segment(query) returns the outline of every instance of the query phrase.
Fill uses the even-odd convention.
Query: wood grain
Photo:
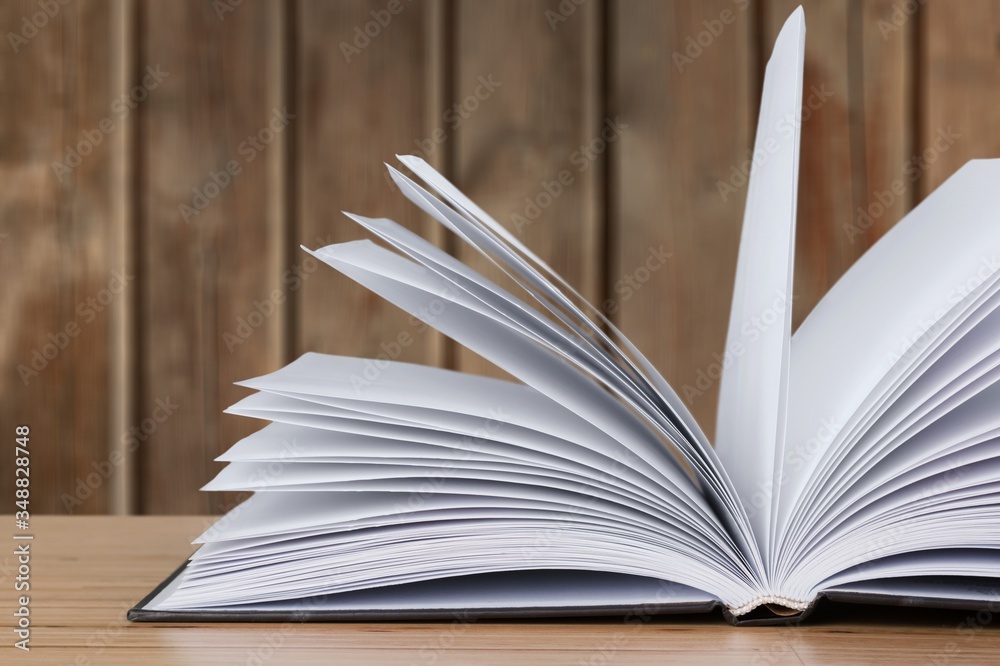
[[[792,0],[772,0],[763,8],[763,44],[771,44],[789,13],[800,4],[804,6],[807,28],[795,274],[793,328],[801,322],[840,276],[911,207],[915,193],[904,175],[912,134],[912,43],[915,24],[908,22],[893,23],[897,4],[886,0],[843,0],[816,2]]]
[[[338,663],[419,664],[523,664],[527,666],[557,664],[909,664],[918,663],[979,664],[994,661],[1000,642],[995,616],[983,623],[968,613],[841,606],[817,611],[804,626],[732,628],[718,616],[660,617],[641,623],[614,618],[515,622],[505,621],[414,623],[238,624],[133,624],[124,619],[124,612],[164,578],[193,550],[189,542],[207,526],[210,517],[45,517],[36,517],[31,597],[32,651],[24,655],[5,641],[0,648],[0,663],[89,663],[158,666],[162,664],[274,664],[328,664],[333,654]],[[2,606],[13,609],[10,556],[1,556]]]
[[[863,167],[864,149],[852,143],[852,108],[863,109],[863,103],[852,87],[851,57],[860,47],[860,34],[851,26],[850,0],[834,0],[827,2],[799,2],[791,0],[776,0],[764,6],[762,33],[763,44],[772,44],[790,12],[802,3],[807,27],[805,58],[803,114],[801,120],[801,135],[798,212],[793,298],[793,328],[797,326],[860,252],[859,243],[851,244],[841,225],[854,219],[854,190],[852,180],[856,167]],[[809,106],[810,95],[816,101],[814,109]],[[765,62],[770,53],[769,45],[765,50]]]
[[[100,513],[115,509],[112,489],[120,471],[108,465],[110,444],[120,437],[120,425],[113,411],[123,385],[113,381],[123,364],[122,348],[112,344],[117,326],[126,315],[132,283],[116,293],[107,290],[115,271],[130,271],[120,245],[126,222],[127,191],[124,168],[127,123],[110,109],[121,90],[123,28],[121,3],[83,2],[59,7],[50,17],[34,2],[13,2],[0,5],[4,42],[0,54],[0,184],[0,264],[3,268],[4,288],[0,292],[0,353],[5,371],[0,388],[0,421],[11,444],[16,424],[31,426],[31,508],[38,512]],[[6,459],[0,485],[3,498],[14,498],[13,462]],[[99,475],[94,464],[107,472]]]
[[[921,197],[926,196],[970,159],[1000,157],[1000,13],[1000,2],[993,0],[974,0],[962,3],[960,11],[954,4],[932,0],[921,9],[918,17],[921,33],[920,107],[922,112],[915,163],[922,176],[918,182]]]
[[[439,233],[389,182],[383,161],[399,166],[393,155],[412,152],[432,135],[440,75],[434,70],[441,58],[430,39],[440,35],[441,10],[437,2],[404,2],[393,5],[400,10],[390,14],[384,1],[334,3],[309,0],[299,3],[296,55],[296,109],[299,113],[294,175],[296,222],[291,267],[302,270],[301,288],[296,288],[295,355],[308,351],[436,364],[443,357],[443,339],[436,332],[326,266],[319,266],[297,247],[300,243],[312,248],[367,237],[363,229],[339,213],[344,210],[371,217],[387,217],[433,240]]]
[[[714,430],[717,395],[715,356],[724,349],[746,187],[736,187],[733,193],[719,191],[751,151],[754,106],[759,95],[753,7],[725,0],[698,3],[612,2],[609,115],[619,117],[629,127],[611,149],[611,269],[607,287],[616,322],[681,395],[710,437]],[[672,255],[659,265],[652,257],[659,251]],[[707,31],[706,20],[720,31],[716,38]],[[695,43],[703,31],[707,35],[705,48]]]
[[[518,0],[500,3],[485,0],[462,0],[455,5],[454,85],[440,124],[455,145],[455,173],[458,186],[594,304],[602,300],[604,263],[603,182],[607,151],[601,146],[590,147],[592,140],[600,142],[606,119],[602,116],[601,81],[600,2],[577,4],[555,1]],[[477,251],[460,242],[456,255],[476,270],[519,294],[520,290]],[[457,354],[456,367],[464,371],[495,376],[507,375],[463,347]]]
[[[853,83],[852,89],[863,94],[863,105],[852,104],[852,146],[863,146],[864,162],[855,156],[853,162],[863,178],[853,177],[851,182],[864,184],[853,196],[855,206],[852,219],[839,223],[844,235],[858,249],[852,253],[851,263],[880,238],[916,204],[918,191],[907,170],[914,149],[917,60],[916,54],[917,22],[899,20],[897,12],[898,4],[889,0],[865,0],[860,10],[851,6],[861,24],[861,49],[852,58],[852,72],[863,80]]]
[[[281,278],[285,224],[283,202],[284,145],[297,120],[285,118],[282,90],[284,36],[282,3],[275,1],[239,4],[230,12],[219,12],[219,3],[141,3],[139,76],[156,67],[169,74],[140,106],[141,229],[140,386],[135,419],[155,429],[139,447],[142,463],[141,510],[149,513],[216,512],[233,506],[234,496],[213,499],[197,490],[219,470],[213,459],[242,436],[261,426],[249,419],[222,415],[222,410],[248,393],[232,383],[278,369],[284,360],[283,318],[288,308]]]

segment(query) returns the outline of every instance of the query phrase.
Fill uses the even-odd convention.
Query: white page
[[[410,458],[432,465],[441,465],[462,460],[485,460],[526,465],[543,470],[560,470],[613,482],[623,488],[636,491],[665,505],[660,494],[661,487],[611,458],[572,443],[509,425],[492,433],[485,439],[455,431],[437,429],[421,424],[394,425],[365,420],[363,414],[347,419],[320,414],[317,410],[289,410],[243,409],[238,402],[227,413],[272,420],[272,425],[242,440],[216,460],[228,462],[240,461],[306,459],[320,463],[331,458],[360,460],[364,458],[378,460]],[[283,428],[272,436],[269,429],[275,426]]]
[[[588,304],[563,280],[445,179],[419,158],[400,155],[400,159],[455,208],[451,209],[401,173],[390,167],[390,173],[403,194],[446,227],[456,233],[548,308],[549,312],[574,331],[591,335],[610,350],[610,357],[628,366],[645,385],[645,393],[652,403],[661,405],[659,409],[650,409],[645,405],[630,403],[655,427],[675,444],[704,485],[707,499],[736,538],[742,552],[755,570],[760,571],[761,559],[746,514],[726,471],[720,464],[717,454],[676,394],[642,355],[600,312]],[[604,325],[631,356],[626,355],[602,329],[594,324],[572,299],[544,277],[535,266],[551,276]],[[613,383],[608,386],[621,397],[622,388]],[[594,351],[605,353],[600,345],[593,345]]]
[[[946,550],[914,553],[887,558],[878,562],[857,567],[832,577],[816,588],[817,592],[821,589],[855,589],[859,590],[884,588],[897,591],[903,595],[912,590],[914,596],[924,596],[923,591],[928,591],[927,596],[944,595],[947,588],[962,589],[960,582],[941,581],[940,576],[952,576],[1000,578],[1000,560],[995,552],[984,550]],[[963,596],[959,598],[995,598],[997,588],[985,589],[977,585],[969,585],[966,589],[972,593],[970,597]],[[896,583],[888,579],[915,576],[932,576],[935,578],[925,581],[915,580]],[[872,581],[863,585],[855,584],[859,581]],[[935,583],[942,586],[935,589]]]
[[[397,438],[403,441],[429,442],[445,447],[450,446],[457,451],[463,451],[470,445],[466,436],[429,429],[369,422],[360,420],[334,418],[312,414],[300,414],[284,411],[253,410],[247,411],[244,415],[290,424],[300,425],[311,428],[337,430],[350,433],[361,433],[378,437]],[[660,506],[674,515],[678,521],[690,525],[689,529],[713,534],[722,548],[728,551],[729,536],[707,517],[700,514],[694,509],[688,509],[665,500]],[[483,446],[492,446],[493,442],[484,439]],[[661,486],[661,494],[657,496],[663,499]]]
[[[409,465],[394,461],[384,461],[376,464],[354,463],[348,465],[286,461],[279,465],[263,462],[236,462],[229,465],[201,489],[208,491],[320,490],[356,482],[398,480],[401,492],[416,493],[429,482],[439,486],[435,492],[449,492],[444,486],[455,484],[457,480],[480,479],[497,483],[538,485],[586,492],[640,511],[666,518],[677,514],[654,500],[619,486],[560,470],[541,470],[535,467],[518,463],[459,460],[446,460],[437,465]]]
[[[781,464],[776,454],[784,443],[787,403],[788,362],[791,331],[791,296],[796,213],[805,28],[801,6],[787,20],[778,37],[766,69],[754,151],[759,156],[750,176],[726,348],[731,357],[721,377],[715,447],[743,502],[750,512],[750,521],[761,552],[768,563],[773,524],[771,493],[779,492],[773,481]]]
[[[502,453],[533,459],[535,450],[588,466],[605,474],[613,474],[652,491],[654,482],[646,475],[656,473],[639,465],[635,470],[630,462],[635,455],[619,442],[586,420],[531,387],[516,383],[419,365],[381,359],[374,360],[308,353],[276,372],[240,383],[251,388],[282,393],[311,394],[319,398],[356,399],[382,404],[399,416],[414,417],[406,408],[435,410],[434,414],[423,412],[427,419],[435,415],[435,425],[448,432],[455,432],[460,417],[476,420],[489,441],[482,442],[482,448],[494,450],[496,441],[518,446],[513,453],[508,446]]]
[[[475,297],[522,328],[526,335],[546,345],[572,362],[577,363],[605,381],[617,384],[638,401],[648,401],[648,396],[642,394],[642,387],[606,352],[579,333],[561,327],[509,293],[442,250],[416,234],[388,219],[374,219],[346,213],[353,220],[420,263],[463,288]]]
[[[601,347],[583,336],[584,326],[607,339],[573,304],[571,300],[523,261],[518,255],[487,231],[446,206],[404,175],[390,167],[390,173],[403,194],[434,218],[479,250],[541,303],[566,326],[580,335],[580,339],[595,352],[601,353]],[[710,486],[708,494],[710,498],[722,493],[716,467],[710,464],[691,440],[680,432],[670,410],[656,409],[649,393],[638,399],[633,392],[634,382],[623,381],[587,364],[574,364],[587,376],[609,381],[605,384],[616,396],[632,407],[651,425],[659,429],[674,448],[694,469],[699,479],[706,480]],[[474,282],[482,279],[468,268],[463,272],[467,280],[448,279],[439,262],[428,261],[426,252],[412,252],[412,244],[405,244],[408,252],[438,276],[443,289],[458,292],[466,306],[536,341],[542,334],[538,325],[532,326],[535,333],[527,334],[524,317],[512,319],[467,291],[463,285],[470,279]],[[563,358],[573,358],[573,344],[547,345],[550,351]],[[576,317],[568,315],[549,301],[556,302]],[[397,234],[392,243],[399,245],[402,238]],[[484,284],[479,293],[491,291]],[[316,255],[322,254],[326,248],[321,248]],[[379,235],[389,231],[384,227]],[[371,223],[362,223],[370,229]],[[731,514],[735,505],[729,507]]]
[[[330,493],[303,493],[284,491],[253,494],[230,519],[206,532],[194,542],[204,544],[190,559],[219,559],[231,553],[247,554],[277,548],[305,539],[321,538],[328,539],[356,529],[403,524],[413,525],[430,521],[462,520],[477,517],[532,514],[551,517],[555,523],[567,514],[597,524],[615,523],[641,530],[641,522],[632,521],[622,515],[617,506],[597,499],[581,504],[573,494],[562,492],[552,493],[531,489],[519,496],[466,495],[435,493],[421,497],[419,502],[409,502],[397,493],[378,492]],[[283,513],[295,516],[284,523],[276,522],[275,517]],[[351,513],[344,513],[345,505]]]
[[[707,510],[704,499],[652,431],[619,402],[575,369],[567,365],[525,338],[482,313],[467,306],[467,301],[445,280],[414,263],[365,241],[360,241],[325,247],[313,255],[412,315],[429,321],[435,328],[580,416],[628,448],[652,469],[667,491]]]
[[[690,412],[673,389],[645,357],[614,325],[601,311],[590,304],[567,282],[519,240],[422,159],[416,156],[397,155],[398,159],[468,219],[476,221],[520,260],[522,254],[527,260],[514,262],[513,271],[579,318],[581,325],[612,350],[616,358],[625,362],[637,373],[645,378],[668,407],[669,416],[675,417],[702,455],[714,460],[714,451]],[[433,216],[432,212],[413,195],[415,191],[408,186],[408,179],[390,167],[390,172],[405,194],[415,203]],[[588,312],[610,331],[614,339],[605,334],[602,328],[593,324],[588,317]],[[557,283],[551,284],[534,267],[539,269]],[[491,258],[488,252],[473,243],[477,250]],[[626,347],[627,355],[618,348],[614,341]],[[581,304],[586,312],[577,307],[572,299]],[[558,287],[568,292],[569,296],[563,294]],[[507,273],[524,286],[515,276]]]
[[[633,609],[648,609],[660,604],[688,604],[696,606],[717,601],[714,596],[691,587],[651,578],[601,572],[565,571],[525,571],[466,577],[455,577],[406,585],[390,586],[305,600],[298,599],[232,607],[218,607],[219,610],[254,613],[262,611],[299,612],[303,620],[308,619],[310,613],[325,611],[401,611],[424,609],[454,611],[457,618],[464,618],[471,609],[576,609],[589,606],[617,606]],[[149,610],[160,610],[159,602],[168,597],[183,579],[183,574],[148,605]]]
[[[986,267],[992,275],[1000,249],[1000,226],[996,222],[996,183],[1000,181],[1000,160],[979,160],[968,163],[905,217],[849,269],[812,312],[793,337],[787,446],[784,452],[786,466],[797,462],[803,469],[786,479],[778,511],[786,524],[793,513],[809,510],[800,500],[826,452],[839,444],[845,432],[824,441],[817,436],[828,423],[849,423],[871,392],[893,367],[902,341],[912,339],[924,329],[924,322],[936,322],[955,302],[955,293]],[[814,450],[803,458],[803,447],[808,441]]]
[[[613,461],[607,459],[600,467],[590,467],[580,463],[573,453],[581,448],[566,441],[547,436],[532,430],[505,422],[488,431],[477,417],[451,412],[373,402],[311,396],[304,398],[299,394],[272,392],[276,396],[308,405],[282,411],[307,413],[327,416],[326,407],[349,406],[357,410],[361,420],[368,414],[404,418],[409,425],[463,436],[464,448],[425,447],[418,449],[420,453],[406,449],[406,443],[396,441],[401,453],[394,461],[376,458],[372,462],[402,463],[402,458],[411,458],[415,464],[430,467],[462,466],[467,462],[486,462],[516,466],[540,474],[568,475],[598,482],[625,492],[661,507],[667,506],[656,485],[629,468],[614,465]],[[485,455],[483,451],[485,446],[494,450],[507,443],[519,445],[507,447],[513,455],[503,458]],[[554,449],[566,457],[559,457],[539,452]],[[231,411],[253,416],[254,410],[240,410],[233,407]],[[359,452],[351,452],[354,462],[361,462]],[[294,461],[301,461],[302,457],[295,454]],[[614,474],[607,473],[612,467],[616,470]],[[320,456],[315,462],[325,462]],[[377,446],[388,440],[384,439]]]
[[[982,454],[989,455],[989,442],[1000,434],[1000,414],[996,408],[996,401],[1000,396],[999,388],[995,385],[980,395],[962,405],[944,419],[936,421],[913,436],[864,477],[835,497],[831,503],[832,511],[818,518],[812,536],[825,531],[831,523],[841,524],[847,516],[863,510],[871,503],[907,484],[957,467]]]
[[[958,565],[935,550],[959,548],[1000,548],[1000,532],[997,528],[996,478],[1000,470],[1000,460],[994,445],[992,457],[960,467],[958,477],[953,479],[951,465],[937,475],[921,479],[879,500],[825,541],[817,542],[798,562],[787,583],[791,589],[805,589],[858,564],[876,560],[874,567],[885,558],[899,554],[927,552],[941,568],[931,574],[947,575]],[[983,452],[980,446],[963,453],[974,456]],[[1000,568],[1000,556],[993,554],[994,558]],[[917,575],[912,571],[900,575]]]
[[[815,517],[808,524],[813,525],[826,508],[836,503],[841,504],[856,492],[855,487],[877,487],[887,483],[893,475],[901,473],[905,468],[877,464],[887,456],[902,448],[911,456],[926,458],[949,449],[957,442],[964,441],[1000,426],[1000,410],[996,409],[1000,376],[1000,353],[983,372],[971,372],[945,389],[928,397],[881,439],[874,444],[865,443],[866,454],[856,463],[854,474],[829,487],[821,502],[815,503],[812,513]]]
[[[353,493],[277,493],[257,494],[205,534],[207,539],[231,541],[266,534],[284,533],[288,539],[309,532],[310,526],[326,525],[326,533],[392,524],[412,530],[415,537],[425,542],[428,534],[421,524],[424,507],[452,507],[455,517],[463,516],[468,507],[534,506],[535,502],[522,499],[506,500],[493,496],[451,497],[431,494],[414,515],[396,493],[359,494],[360,502],[352,498]],[[505,529],[497,535],[488,530],[466,541],[450,543],[442,549],[442,556],[469,558],[483,571],[526,563],[525,554],[531,554],[530,563],[535,566],[559,563],[561,568],[586,568],[590,559],[578,555],[586,544],[598,543],[593,535],[578,543],[565,520],[552,520],[552,527],[512,536]],[[662,524],[648,530],[646,538],[638,539],[644,520],[633,515],[616,533],[634,535],[624,540],[605,540],[606,547],[616,542],[646,560],[646,564],[630,562],[628,557],[616,559],[606,548],[598,548],[593,555],[604,563],[600,566],[656,567],[660,574],[674,567],[683,570],[692,557],[704,564],[691,565],[699,572],[714,570],[712,587],[721,586],[733,593],[733,573],[726,574],[728,559],[717,557],[716,550],[694,542],[687,531]],[[331,561],[323,566],[347,567],[356,562],[362,565],[351,586],[364,588],[370,576],[364,572],[376,561],[386,570],[423,572],[421,576],[431,576],[432,559],[422,545],[418,555],[397,549],[390,538],[377,553],[367,546],[356,554],[330,552]],[[603,508],[619,514],[620,508],[599,500],[586,500],[582,503],[570,493],[535,487],[533,496],[557,501],[543,506],[562,506],[561,511],[586,516],[589,512]],[[298,571],[304,585],[309,586],[313,562],[298,568],[296,551],[289,551],[290,561],[274,569],[261,584],[267,585],[272,577],[281,586]],[[496,539],[513,539],[519,549],[516,559],[492,557]],[[368,545],[382,543],[392,535],[381,530],[370,530],[363,537]],[[239,589],[227,591],[224,579],[199,583],[216,587],[217,592],[239,594]],[[565,533],[567,540],[546,556],[552,542],[562,539]],[[339,586],[344,582],[339,578],[326,582],[327,587]],[[302,594],[309,592],[300,585],[289,593]],[[439,575],[456,575],[455,569]],[[675,547],[687,543],[679,553]],[[673,541],[675,548],[663,548]]]
[[[925,517],[946,510],[950,512],[950,546],[973,546],[979,535],[956,526],[958,519],[970,514],[970,510],[984,504],[995,504],[997,487],[990,476],[1000,471],[997,459],[1000,455],[1000,448],[995,441],[986,449],[980,446],[967,449],[914,470],[859,508],[844,516],[826,532],[801,549],[798,569],[809,569],[801,563],[806,557],[817,556],[826,564],[833,564],[832,553],[836,548],[849,561],[872,559],[882,551],[897,544],[902,536],[917,529]],[[861,547],[844,546],[853,542]]]
[[[357,530],[343,531],[327,531],[290,535],[278,540],[252,539],[205,544],[191,558],[199,561],[199,575],[215,570],[257,562],[265,562],[298,555],[312,555],[332,545],[341,545],[353,540],[358,540]],[[460,512],[443,510],[414,512],[403,525],[428,531],[440,529],[444,520],[460,527],[473,522],[477,524],[514,520],[546,520],[551,526],[566,523],[581,523],[594,526],[617,528],[634,531],[641,539],[645,536],[636,526],[620,518],[591,512],[584,514],[531,507],[482,507],[470,506],[460,508]],[[379,530],[397,530],[397,525],[379,526]]]
[[[412,442],[303,427],[280,423],[273,423],[240,440],[214,460],[222,462],[282,461],[293,457],[297,460],[321,461],[326,460],[359,460],[374,461],[386,459],[439,460],[448,457],[448,449],[432,444]],[[464,455],[470,459],[513,462],[524,462],[524,458],[518,454],[525,449],[509,447],[508,455],[495,451],[487,452],[480,449],[469,449]],[[543,454],[533,461],[536,466],[562,468],[561,459]]]
[[[221,573],[189,581],[169,602],[184,607],[196,607],[200,604],[258,602],[269,596],[276,598],[322,594],[452,575],[524,568],[525,550],[544,536],[544,542],[531,553],[530,568],[588,569],[664,577],[718,592],[725,598],[740,599],[747,597],[747,588],[734,581],[732,572],[711,563],[698,553],[687,554],[668,547],[669,541],[663,533],[649,541],[637,539],[633,531],[597,529],[582,524],[556,524],[557,529],[547,530],[544,523],[515,526],[466,525],[458,531],[431,536],[404,523],[398,535],[379,530],[371,531],[362,549],[332,549],[324,555],[304,559],[294,554],[284,561],[256,567],[251,571]],[[414,532],[406,539],[405,531]]]
[[[946,412],[940,405],[957,406],[956,393],[964,400],[970,398],[994,381],[988,377],[997,362],[981,359],[995,350],[997,318],[989,316],[1000,300],[1000,273],[996,272],[940,316],[935,335],[915,346],[900,358],[872,390],[833,445],[823,452],[806,492],[798,500],[800,507],[794,520],[787,527],[785,550],[792,550],[831,501],[842,496],[852,479],[844,478],[850,471],[855,478],[890,446],[899,446],[901,437],[912,436],[914,422],[926,425],[931,418],[943,418]]]

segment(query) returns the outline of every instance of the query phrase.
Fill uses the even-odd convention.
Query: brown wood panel
[[[922,112],[915,166],[924,176],[918,181],[921,197],[926,196],[970,159],[1000,157],[1000,3],[996,0],[972,0],[960,3],[931,0],[920,11],[919,20],[921,35],[920,108]]]
[[[127,309],[131,281],[121,290],[114,271],[129,271],[118,251],[125,222],[126,191],[122,170],[127,129],[110,106],[120,91],[123,41],[120,3],[84,2],[44,7],[27,1],[0,4],[0,27],[5,38],[0,54],[0,182],[4,191],[0,205],[0,262],[4,286],[0,299],[0,352],[5,376],[0,388],[0,421],[12,445],[16,425],[30,425],[30,508],[33,513],[54,512],[102,513],[117,508],[111,498],[121,470],[109,463],[109,443],[120,436],[111,420],[113,401],[121,399],[121,385],[109,385],[110,377],[121,364],[118,347],[110,345],[117,319]],[[14,500],[13,460],[5,459],[0,486],[1,496]]]
[[[142,2],[139,13],[140,46],[138,76],[157,68],[168,75],[140,106],[141,236],[140,366],[141,386],[136,407],[138,425],[154,430],[141,445],[142,510],[149,513],[218,512],[231,507],[234,497],[211,497],[196,491],[221,468],[212,459],[261,424],[245,418],[223,415],[222,410],[249,392],[231,383],[277,369],[284,361],[283,318],[288,315],[287,285],[281,281],[284,235],[282,178],[288,138],[298,120],[285,117],[281,78],[284,60],[284,5],[276,1],[250,3]]]
[[[603,243],[603,180],[607,150],[588,147],[592,140],[600,140],[605,118],[601,115],[601,77],[600,2],[580,4],[553,1],[518,0],[500,3],[483,0],[462,0],[456,4],[454,65],[457,69],[442,127],[454,136],[456,182],[460,188],[595,304],[602,299]],[[458,369],[501,377],[506,374],[463,347],[456,356]],[[456,252],[464,262],[505,285],[502,273],[462,242]]]
[[[805,7],[806,40],[800,160],[798,214],[793,295],[793,328],[801,322],[836,279],[851,263],[860,250],[857,236],[853,245],[844,230],[843,223],[853,221],[855,209],[852,182],[860,155],[863,160],[863,146],[853,145],[856,136],[852,136],[852,104],[861,104],[861,100],[852,98],[851,75],[851,49],[860,47],[859,34],[850,34],[850,0],[829,0],[825,2],[767,1],[763,13],[762,45],[765,63],[778,32],[790,13],[801,3]],[[808,102],[814,90],[818,90],[816,109],[810,109]]]
[[[608,295],[616,300],[615,318],[625,332],[674,386],[709,435],[714,431],[717,389],[714,355],[724,349],[746,187],[723,191],[732,173],[746,159],[752,143],[751,121],[759,94],[754,40],[754,7],[725,0],[711,2],[677,3],[620,1],[612,3],[612,33],[610,115],[619,116],[628,127],[620,141],[613,144],[610,219],[613,236]],[[661,264],[654,258],[661,250],[670,254]],[[713,37],[705,21],[719,34]]]
[[[793,327],[798,325],[846,269],[908,210],[914,194],[903,176],[912,133],[911,88],[913,78],[910,61],[913,26],[904,21],[894,24],[895,3],[884,0],[840,0],[828,1],[770,0],[763,8],[762,48],[768,53],[785,19],[799,4],[803,4],[807,29],[800,168]]]
[[[383,161],[397,165],[394,154],[411,153],[431,139],[440,84],[440,48],[442,12],[439,2],[323,2],[316,0],[299,3],[295,93],[299,117],[294,171],[296,220],[294,253],[291,261],[305,270],[301,288],[294,295],[300,305],[295,325],[295,355],[309,351],[437,364],[443,359],[443,340],[436,332],[326,266],[319,266],[297,247],[299,243],[312,247],[367,237],[364,230],[339,212],[348,211],[371,217],[387,217],[434,240],[438,230],[389,182]],[[432,163],[440,157],[440,149],[430,153]]]
[[[914,123],[914,100],[917,69],[916,46],[916,22],[900,20],[897,3],[890,0],[864,0],[859,14],[855,3],[849,9],[861,23],[861,51],[852,54],[852,75],[863,80],[852,83],[852,89],[863,94],[863,105],[852,104],[852,131],[855,136],[854,144],[864,146],[864,163],[854,158],[854,170],[861,171],[862,181],[854,173],[854,182],[865,184],[853,196],[855,207],[850,220],[840,223],[845,237],[862,252],[883,235],[913,207],[918,197],[917,187],[910,174],[909,163],[913,153]],[[856,250],[851,258],[852,262],[861,255]]]

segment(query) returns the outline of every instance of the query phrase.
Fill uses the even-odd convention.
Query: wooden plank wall
[[[397,358],[482,373],[501,374],[330,270],[319,269],[299,248],[362,237],[340,210],[394,218],[493,275],[478,258],[443,235],[393,191],[380,163],[401,152],[424,155],[608,313],[677,387],[709,434],[713,431],[718,355],[723,350],[745,189],[734,177],[751,149],[763,67],[781,23],[800,0],[584,0],[418,0],[347,2],[86,0],[65,4],[20,0],[0,7],[0,263],[5,287],[0,293],[0,421],[6,434],[20,423],[32,426],[33,511],[64,513],[219,513],[241,498],[197,493],[218,467],[212,458],[260,424],[220,413],[245,393],[232,382],[276,369],[305,351]],[[794,322],[799,323],[833,282],[909,209],[969,158],[1000,155],[1000,0],[910,3],[899,0],[806,0],[807,42]],[[13,496],[13,475],[2,475],[0,497]]]

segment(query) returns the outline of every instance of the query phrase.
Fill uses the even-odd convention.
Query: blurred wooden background
[[[320,270],[299,248],[362,237],[339,210],[394,218],[479,263],[436,231],[388,184],[382,163],[396,153],[421,153],[591,298],[605,308],[681,393],[711,435],[717,386],[707,376],[724,345],[745,190],[737,174],[751,147],[763,67],[778,29],[798,1],[506,0],[239,1],[23,0],[0,3],[0,262],[2,268],[0,422],[11,446],[16,424],[31,426],[31,510],[62,513],[218,513],[240,499],[197,492],[219,467],[212,459],[260,424],[220,413],[246,393],[231,383],[276,369],[306,350],[375,357],[407,333],[398,358],[486,373],[482,363],[326,268]],[[969,158],[1000,156],[1000,0],[818,0],[805,2],[807,29],[806,96],[814,95],[803,129],[794,319],[797,324],[845,269],[904,214]],[[13,498],[12,451],[3,458],[0,498]],[[562,192],[546,198],[564,171]]]

